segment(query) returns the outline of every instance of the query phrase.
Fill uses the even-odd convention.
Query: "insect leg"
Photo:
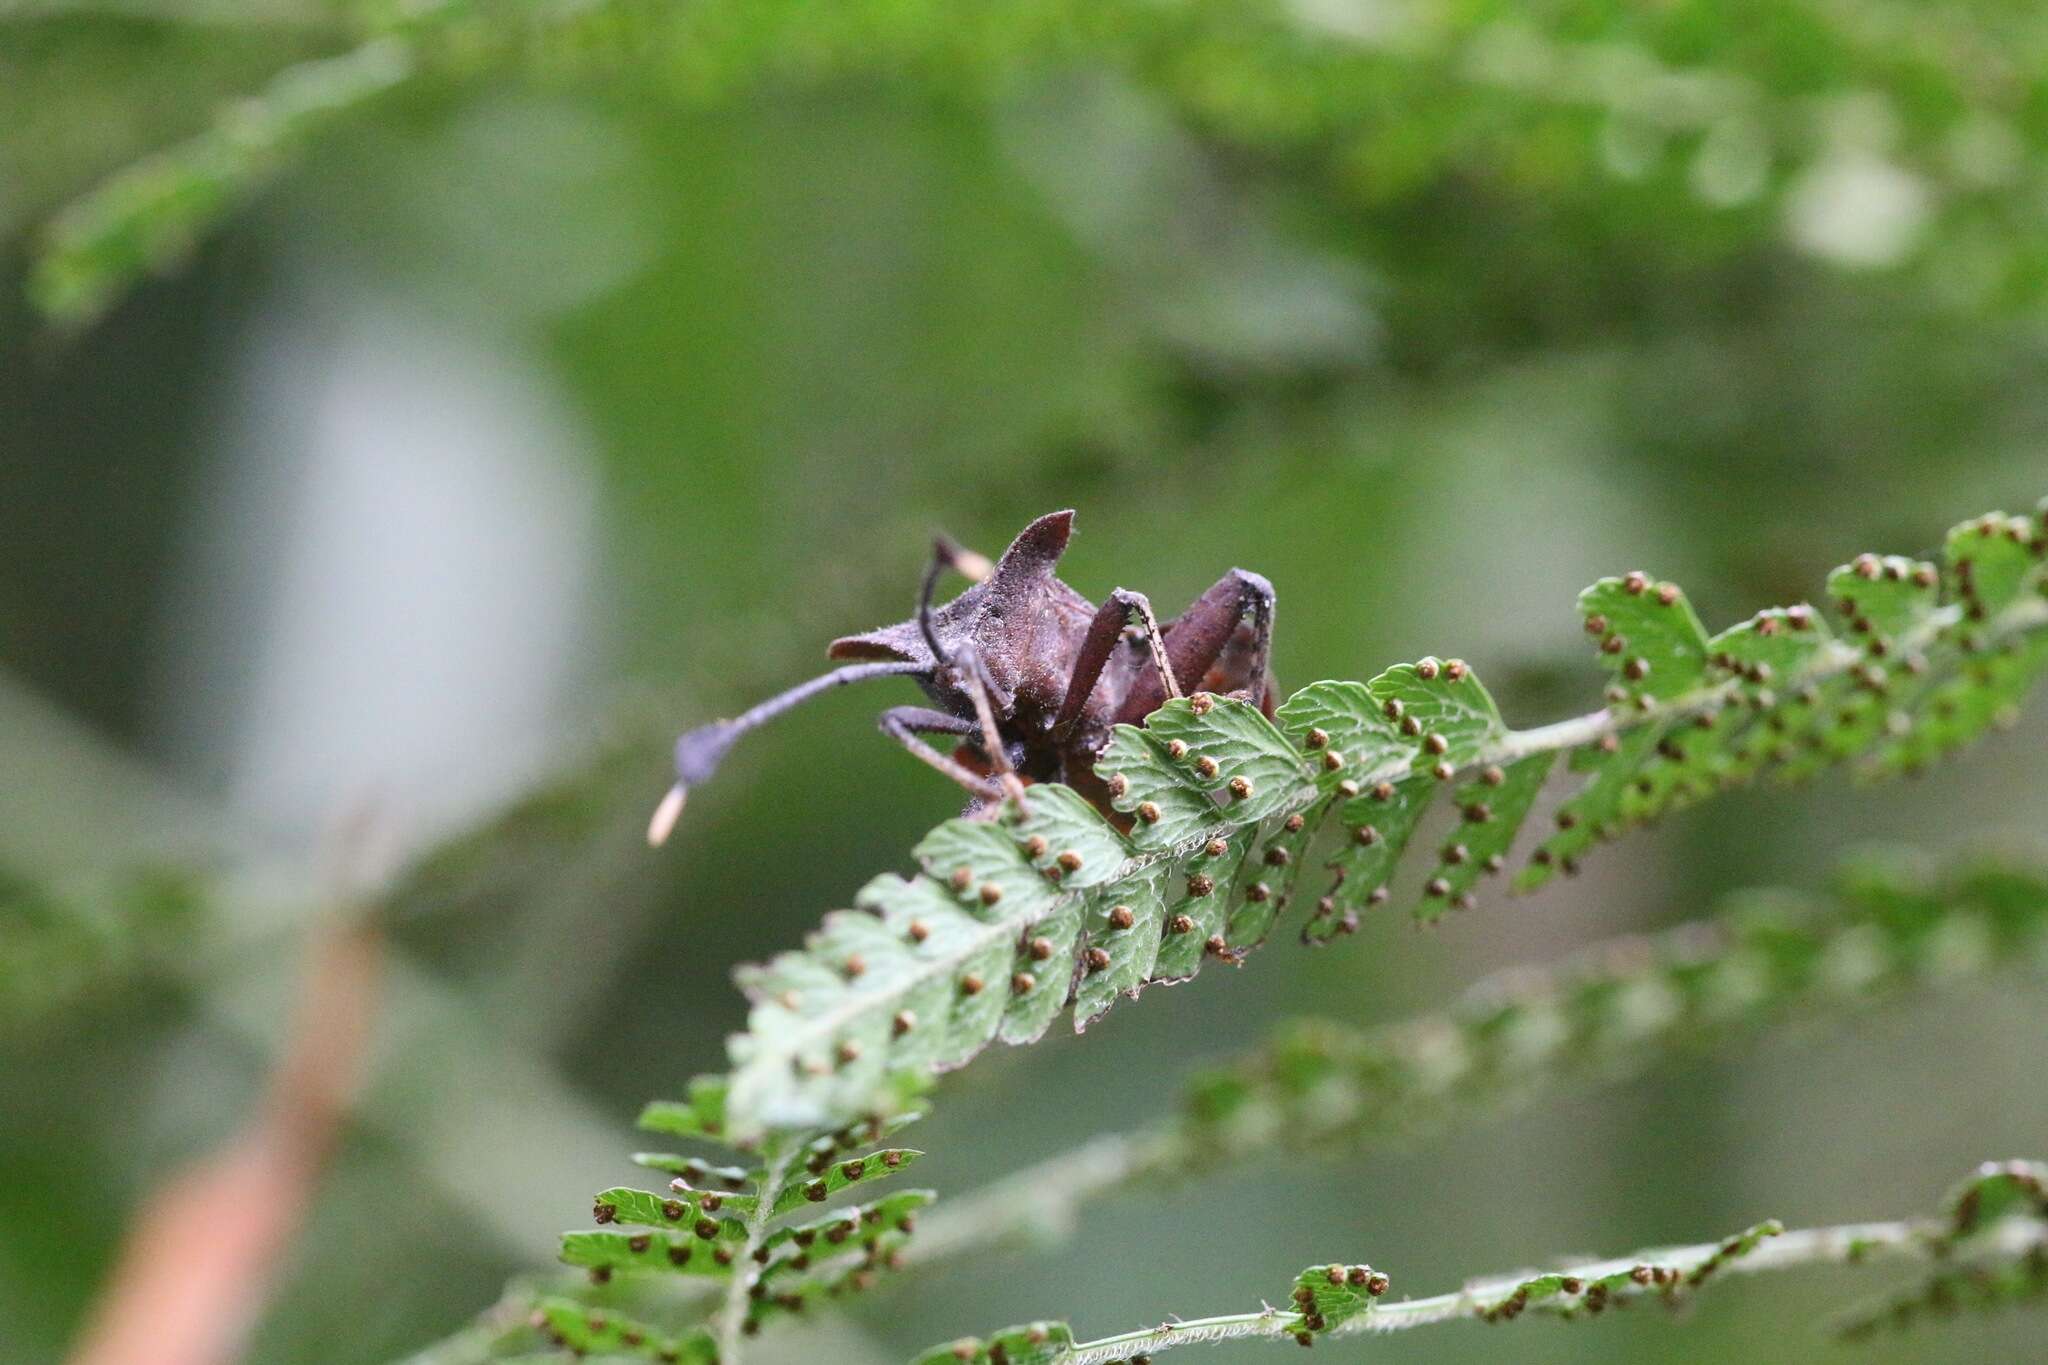
[[[1249,624],[1248,657],[1230,664],[1231,679],[1240,685],[1222,690],[1245,690],[1264,709],[1271,701],[1270,646],[1275,596],[1270,582],[1259,574],[1235,568],[1193,602],[1184,613],[1164,629],[1164,649],[1182,689],[1195,689],[1230,649],[1242,626]],[[1165,692],[1147,677],[1134,685],[1116,719],[1133,724],[1163,703]]]
[[[999,800],[1003,794],[1002,787],[974,773],[955,759],[936,750],[920,738],[918,734],[949,734],[963,737],[973,735],[978,728],[975,722],[924,707],[900,706],[883,711],[878,718],[878,727],[917,758],[957,783],[981,800]]]
[[[973,704],[982,739],[1002,791],[1015,802],[1020,814],[1029,814],[1023,784],[1014,771],[989,699],[994,687],[978,652],[970,643],[960,647],[952,669]]]
[[[989,698],[995,688],[977,651],[965,643],[957,651],[949,650],[940,640],[933,622],[933,601],[937,582],[944,569],[951,568],[974,578],[989,564],[985,557],[966,551],[943,535],[934,536],[933,555],[922,580],[916,619],[927,646],[940,669],[950,671],[973,704],[984,744],[1003,792],[1014,800],[1020,813],[1028,811],[1022,784],[1010,762]]]
[[[1053,732],[1057,741],[1064,744],[1079,722],[1100,676],[1129,625],[1136,623],[1144,630],[1165,696],[1181,696],[1165,651],[1163,636],[1148,599],[1144,594],[1120,588],[1114,590],[1093,617],[1075,662],[1065,697],[1055,719]]]

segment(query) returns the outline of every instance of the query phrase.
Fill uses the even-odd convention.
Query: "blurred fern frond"
[[[548,1346],[574,1353],[702,1365],[738,1359],[738,1341],[830,1299],[871,1288],[878,1276],[901,1266],[918,1214],[935,1196],[917,1188],[842,1202],[906,1170],[923,1154],[913,1149],[874,1145],[918,1115],[908,1106],[896,1116],[828,1133],[779,1136],[751,1149],[738,1165],[664,1152],[637,1152],[635,1163],[671,1177],[660,1190],[620,1186],[598,1192],[591,1207],[595,1228],[563,1233],[559,1258],[584,1276],[584,1286],[522,1280],[464,1330],[410,1358],[416,1362],[481,1362]],[[641,1127],[703,1146],[722,1147],[722,1088],[715,1078],[701,1078],[687,1101],[648,1106]]]
[[[130,869],[87,886],[58,885],[0,866],[0,1026],[10,1034],[76,1002],[81,997],[187,951],[203,927],[206,909],[201,880],[188,869],[166,865]]]
[[[649,0],[492,4],[445,1],[364,11],[362,45],[284,68],[226,112],[216,126],[113,177],[51,221],[34,295],[53,316],[89,318],[140,273],[168,263],[326,125],[422,78],[461,83],[491,73],[538,80],[633,76],[692,105],[726,102],[760,89],[875,76],[939,98],[1001,101],[1056,68],[1094,65],[1157,94],[1206,137],[1315,173],[1331,194],[1368,207],[1491,185],[1561,195],[1583,184],[1607,184],[1624,197],[1655,196],[1658,230],[1715,251],[1777,233],[1819,257],[1856,268],[1930,260],[1943,240],[1966,252],[1980,297],[2037,297],[2042,250],[2025,214],[2042,189],[2041,151],[2027,104],[2041,40],[2033,27],[1980,9],[1941,11],[1938,40],[1909,44],[1852,12],[1779,5],[1772,20],[1796,36],[1807,61],[1779,63],[1706,4],[1533,13],[1517,6],[1416,3],[1381,9],[1369,22],[1261,0],[1208,0],[1200,5],[986,5],[969,12],[926,3],[660,5]],[[1623,232],[1631,212],[1593,203],[1590,215]]]
[[[1287,1308],[1212,1317],[1174,1317],[1157,1327],[1079,1343],[1065,1323],[1039,1322],[942,1345],[919,1357],[914,1365],[1108,1365],[1187,1345],[1242,1340],[1295,1340],[1310,1346],[1320,1337],[1395,1331],[1462,1320],[1501,1323],[1529,1314],[1574,1318],[1592,1316],[1644,1299],[1675,1305],[1723,1276],[1828,1264],[1858,1265],[1886,1257],[1938,1264],[1935,1284],[1972,1284],[1978,1291],[1967,1298],[1949,1294],[1947,1307],[1992,1308],[2048,1294],[2048,1202],[2042,1191],[2048,1169],[2036,1162],[1987,1163],[1953,1192],[1941,1217],[1788,1231],[1774,1220],[1699,1246],[1650,1249],[1616,1259],[1476,1280],[1453,1292],[1392,1303],[1382,1302],[1390,1277],[1367,1266],[1333,1263],[1309,1267],[1296,1278]],[[1902,1324],[1913,1316],[1892,1305],[1879,1316]]]

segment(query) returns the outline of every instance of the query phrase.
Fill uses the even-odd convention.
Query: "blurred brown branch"
[[[72,1365],[225,1365],[239,1357],[334,1148],[360,1074],[371,1033],[384,950],[381,935],[359,916],[338,917],[315,941],[307,966],[305,990],[287,1049],[272,1074],[268,1092],[243,1129],[222,1148],[172,1176],[141,1210],[118,1263],[71,1357]]]

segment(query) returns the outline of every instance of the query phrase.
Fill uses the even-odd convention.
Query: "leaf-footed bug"
[[[1023,786],[1032,781],[1061,781],[1075,788],[1120,826],[1129,820],[1111,809],[1106,785],[1093,770],[1115,724],[1139,722],[1171,697],[1198,690],[1252,699],[1270,716],[1278,696],[1269,666],[1275,595],[1269,581],[1254,572],[1234,568],[1172,620],[1159,624],[1145,595],[1119,587],[1098,607],[1059,579],[1054,572],[1071,536],[1074,512],[1063,509],[1031,522],[995,563],[937,537],[915,615],[908,621],[833,641],[827,657],[849,662],[758,704],[737,717],[704,725],[681,736],[675,747],[677,781],[659,804],[648,829],[650,843],[663,843],[682,813],[688,790],[709,778],[738,738],[815,695],[845,684],[898,675],[915,679],[933,705],[889,707],[877,720],[883,733],[970,792],[969,816],[992,814],[1006,795],[1023,801]],[[949,568],[975,581],[949,603],[933,604],[938,579]],[[930,746],[922,735],[954,736],[959,742],[951,755]]]

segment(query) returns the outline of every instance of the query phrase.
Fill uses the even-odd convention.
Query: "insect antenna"
[[[952,663],[949,652],[939,639],[933,620],[933,609],[937,583],[943,572],[950,569],[977,583],[985,582],[994,571],[994,565],[987,557],[960,545],[942,533],[933,537],[933,553],[921,582],[918,609],[914,619],[934,660],[941,665]]]
[[[928,672],[928,666],[918,661],[885,661],[849,665],[838,668],[770,697],[736,717],[703,725],[682,735],[674,745],[677,780],[657,805],[648,827],[649,843],[658,846],[667,840],[682,815],[689,789],[709,779],[734,743],[744,735],[816,695],[836,687],[877,678]]]

